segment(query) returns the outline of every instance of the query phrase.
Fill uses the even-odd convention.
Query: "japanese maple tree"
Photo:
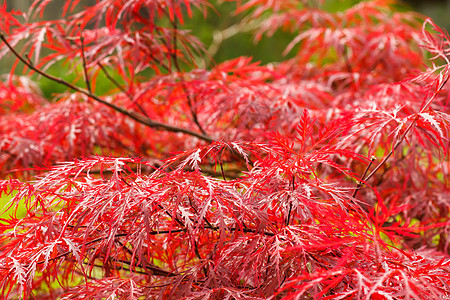
[[[0,221],[0,293],[2,298],[71,299],[441,299],[450,298],[450,182],[448,85],[450,44],[449,34],[430,20],[413,13],[396,11],[391,0],[361,2],[342,11],[329,12],[326,1],[266,0],[235,1],[237,15],[242,18],[238,28],[253,28],[256,40],[283,30],[294,35],[284,54],[291,54],[285,61],[263,65],[245,56],[215,64],[202,42],[183,26],[193,14],[218,14],[213,0],[99,0],[91,7],[78,0],[65,0],[59,19],[41,20],[42,13],[52,0],[35,0],[27,12],[9,11],[5,1],[0,6],[0,58],[16,60],[13,70],[0,87],[0,190],[6,213]],[[35,83],[17,73],[23,69],[23,74],[35,74],[66,87],[67,91],[44,99]],[[74,82],[49,74],[50,66],[62,62],[76,75]],[[98,91],[99,80],[109,84],[107,91]],[[25,215],[17,213],[24,206]]]

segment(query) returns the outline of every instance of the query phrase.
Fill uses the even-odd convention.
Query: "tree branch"
[[[31,64],[9,44],[5,37],[3,33],[0,32],[0,38],[6,45],[15,56],[22,62],[31,69],[37,73],[53,81],[66,86],[71,89],[81,93],[96,101],[109,107],[116,111],[125,115],[139,123],[158,130],[163,130],[171,132],[181,133],[196,137],[207,142],[211,143],[214,141],[213,138],[208,135],[190,130],[155,121],[145,116],[132,111],[127,110],[103,99],[85,89],[76,86],[62,79],[49,74],[37,68]]]

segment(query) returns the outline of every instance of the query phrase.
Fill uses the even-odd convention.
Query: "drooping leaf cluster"
[[[0,224],[0,293],[4,298],[126,299],[441,299],[450,298],[450,185],[448,79],[450,37],[442,28],[416,14],[393,11],[391,1],[365,1],[338,12],[325,11],[326,1],[256,0],[236,1],[236,12],[242,16],[242,28],[251,22],[257,39],[284,29],[294,35],[285,51],[296,54],[292,59],[264,66],[243,56],[204,68],[210,58],[204,45],[182,26],[193,13],[216,13],[215,2],[196,0],[174,1],[150,0],[98,0],[94,6],[83,6],[83,1],[66,1],[59,20],[41,21],[39,15],[51,1],[35,0],[28,12],[8,12],[6,4],[0,5],[1,58],[17,57],[17,66],[66,86],[68,91],[46,100],[31,80],[10,74],[0,86],[0,191],[6,206]],[[69,82],[46,73],[49,67],[60,61],[71,66],[78,80]],[[102,95],[95,92],[99,78],[108,79],[111,89]]]

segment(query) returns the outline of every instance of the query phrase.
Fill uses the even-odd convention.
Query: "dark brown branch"
[[[59,254],[58,255],[47,260],[42,260],[34,263],[37,265],[41,265],[47,263],[51,261],[55,261],[72,253],[72,251],[66,251]],[[181,229],[165,230],[152,231],[148,233],[151,235],[168,234],[179,232],[185,232],[188,230],[185,228]],[[246,227],[242,229],[242,232],[247,233],[261,233],[267,236],[274,236],[275,234],[267,231],[261,232],[257,230],[248,228]],[[88,242],[84,245],[87,246],[103,240],[109,237],[99,237]],[[220,228],[212,225],[208,225],[203,228],[218,231]],[[127,236],[130,234],[128,233],[115,234],[115,238]],[[229,231],[238,231],[238,228],[228,228]],[[196,243],[194,251],[195,251],[197,256],[199,255]],[[137,266],[140,267],[150,269],[151,265],[149,266]],[[31,264],[27,264],[22,267],[28,268]],[[158,268],[158,271],[163,271],[169,273],[169,272]],[[0,267],[1,269],[8,269],[5,267]],[[73,227],[71,224],[66,227]]]
[[[179,273],[167,271],[156,266],[150,265],[148,263],[144,265],[136,265],[134,266],[143,269],[150,270],[151,274],[151,275],[169,277],[174,277],[180,275]],[[119,263],[128,265],[130,269],[132,264],[131,262],[126,260],[120,259],[114,259],[113,257],[113,261],[119,262]],[[132,271],[129,272],[134,272],[134,270]]]
[[[289,226],[291,216],[292,208],[293,204],[292,206],[292,200],[289,204],[289,210],[287,219],[286,224],[286,226]],[[293,175],[290,183],[290,187],[293,192],[295,189],[295,178]],[[290,198],[290,194],[288,197]]]
[[[119,270],[124,271],[131,272],[143,275],[157,275],[155,274],[149,274],[148,272],[144,272],[139,270],[135,270],[131,271],[129,268],[125,268],[122,266],[113,265],[112,268],[116,269],[114,270]],[[100,264],[90,264],[86,262],[83,262],[83,264],[90,265],[98,268],[103,269],[104,266]],[[90,275],[89,278],[93,279]]]
[[[4,35],[0,32],[0,38],[6,45],[15,56],[22,62],[34,71],[39,74],[53,81],[66,86],[71,89],[81,93],[96,101],[105,105],[120,113],[124,114],[137,122],[152,128],[159,130],[163,130],[171,132],[183,133],[189,135],[193,136],[210,143],[214,142],[213,138],[205,134],[186,129],[155,121],[145,116],[125,109],[107,101],[99,97],[85,89],[76,86],[60,78],[51,75],[35,67],[31,64],[16,51],[7,41]]]
[[[243,222],[243,227],[242,232],[247,233],[259,233],[263,234],[267,236],[275,236],[275,234],[271,232],[265,231],[260,231],[253,229],[247,228],[245,224]],[[209,227],[210,226],[206,226],[203,228],[210,229],[216,231],[220,230],[218,229],[220,228],[215,226]],[[237,228],[228,228],[229,231],[238,231],[241,229]]]
[[[156,230],[148,232],[149,235],[171,234],[176,233],[187,232],[187,231],[186,227],[182,229],[176,229],[160,230]],[[259,233],[263,234],[267,236],[274,236],[275,234],[271,232],[265,231],[262,232],[257,230],[248,228],[243,222],[243,228],[242,232],[247,233]],[[206,225],[204,228],[209,230],[218,231],[219,227],[212,225]],[[233,228],[227,228],[227,230],[232,231],[238,231],[241,229],[232,227]],[[102,239],[104,238],[98,238],[98,239],[88,242],[87,244],[93,243]],[[115,237],[119,237],[126,236],[128,235],[124,233],[125,234],[116,234]],[[72,225],[68,225],[68,227],[75,227]]]
[[[223,164],[224,163],[220,162],[220,165],[222,177],[225,182],[227,180],[225,174],[223,166]]]

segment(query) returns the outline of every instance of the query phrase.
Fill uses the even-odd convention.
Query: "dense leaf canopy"
[[[450,122],[448,92],[450,37],[431,20],[413,13],[396,11],[391,0],[365,1],[336,12],[327,9],[327,1],[265,0],[236,1],[235,11],[241,21],[222,32],[221,40],[235,32],[251,30],[257,40],[285,30],[294,36],[284,52],[292,58],[264,65],[243,56],[215,64],[211,57],[211,48],[182,26],[195,14],[217,14],[216,2],[200,0],[98,0],[94,6],[84,7],[81,0],[65,1],[59,20],[40,20],[39,15],[51,1],[35,0],[28,12],[9,12],[5,4],[0,6],[0,58],[18,61],[0,87],[0,190],[5,206],[0,224],[0,293],[2,298],[73,299],[444,299],[450,297],[450,169],[449,146]],[[24,65],[24,74],[37,74],[67,88],[47,100],[28,77],[15,75]],[[65,64],[75,80],[50,75],[48,71],[55,64]]]

